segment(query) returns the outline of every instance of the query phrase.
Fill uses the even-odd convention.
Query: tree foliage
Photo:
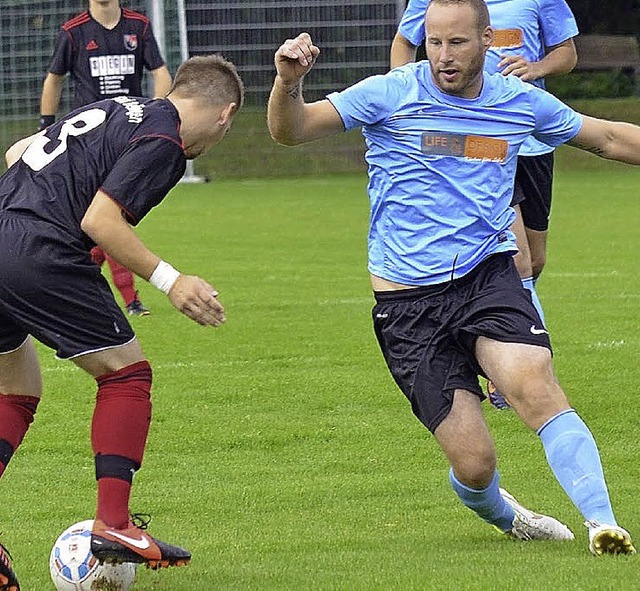
[[[608,34],[635,35],[640,38],[640,0],[566,0],[575,15],[579,29],[582,34]]]

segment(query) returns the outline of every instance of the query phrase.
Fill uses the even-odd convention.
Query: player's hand
[[[538,67],[538,62],[531,62],[527,60],[522,56],[513,56],[501,55],[502,58],[498,65],[498,68],[504,76],[510,75],[514,75],[526,82],[531,82],[541,77],[542,77]]]
[[[320,49],[314,45],[309,34],[305,32],[300,34],[294,39],[287,39],[276,52],[274,60],[277,72],[281,79],[287,84],[296,83],[306,75],[311,69],[315,63],[320,52]]]
[[[200,277],[189,275],[180,275],[169,292],[168,296],[173,306],[193,320],[203,326],[220,326],[226,319],[223,306],[217,299],[218,291]]]

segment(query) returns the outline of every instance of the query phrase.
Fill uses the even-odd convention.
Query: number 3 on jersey
[[[33,171],[37,172],[67,150],[67,140],[69,136],[80,136],[94,129],[103,123],[106,118],[106,113],[103,109],[94,108],[80,113],[64,122],[61,128],[57,139],[51,139],[43,135],[35,139],[23,154],[22,159]],[[47,151],[47,146],[50,151]]]

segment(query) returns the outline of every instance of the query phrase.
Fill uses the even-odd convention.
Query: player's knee
[[[488,446],[484,446],[480,443],[472,453],[465,453],[465,457],[454,463],[452,467],[457,479],[466,486],[478,490],[484,489],[490,484],[495,472],[497,464],[495,451],[492,445]]]

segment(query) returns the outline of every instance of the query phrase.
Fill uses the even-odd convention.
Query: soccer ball
[[[49,564],[51,576],[57,591],[128,591],[134,581],[136,564],[128,563],[114,565],[106,564],[100,564],[91,552],[91,533],[93,520],[85,520],[69,527],[57,539],[51,551]]]

